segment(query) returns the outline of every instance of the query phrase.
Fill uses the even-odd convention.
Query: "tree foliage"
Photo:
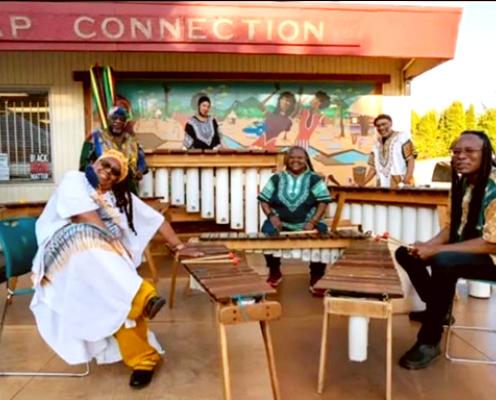
[[[476,114],[474,105],[472,103],[466,111],[461,101],[455,101],[439,115],[434,111],[430,111],[422,116],[412,110],[411,121],[412,137],[417,150],[419,159],[423,159],[449,156],[451,147],[453,143],[463,131],[473,129],[485,131],[490,138],[494,147],[496,143],[496,108],[486,109],[484,113],[480,115]]]

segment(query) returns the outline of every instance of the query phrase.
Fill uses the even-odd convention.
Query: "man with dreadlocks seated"
[[[269,180],[258,197],[263,211],[268,216],[262,227],[262,231],[270,236],[276,235],[281,231],[310,231],[317,230],[322,233],[326,233],[328,229],[327,225],[321,220],[331,199],[328,189],[322,177],[315,173],[306,150],[298,146],[293,146],[287,152],[285,162],[286,170],[273,175]],[[280,269],[281,259],[270,254],[265,256],[266,262],[269,269],[269,276],[267,281],[273,288],[277,287],[282,280],[282,274]],[[326,264],[319,262],[310,262],[310,281],[309,290],[313,295],[322,295],[316,292],[313,286],[324,275]]]
[[[108,150],[83,172],[74,171],[66,173],[57,189],[48,202],[36,225],[36,234],[39,247],[33,263],[33,280],[35,292],[31,305],[41,336],[56,353],[69,364],[78,364],[88,362],[94,358],[100,363],[109,363],[121,360],[133,370],[130,381],[131,386],[137,388],[147,385],[151,379],[162,350],[154,336],[147,328],[147,320],[152,319],[166,302],[158,295],[154,286],[141,278],[136,270],[142,259],[142,254],[145,247],[158,230],[172,250],[193,256],[200,255],[185,246],[160,214],[129,192],[125,179],[128,173],[128,162],[126,157],[117,150]]]
[[[400,247],[395,254],[398,263],[405,269],[418,293],[427,306],[415,345],[400,358],[400,366],[409,369],[422,369],[431,364],[440,354],[440,343],[443,331],[443,324],[450,309],[458,278],[489,280],[496,280],[496,169],[492,162],[493,151],[487,135],[478,131],[464,131],[452,147],[452,181],[449,223],[434,237],[426,243],[414,243],[410,248]],[[431,266],[432,274],[428,273],[427,266]]]

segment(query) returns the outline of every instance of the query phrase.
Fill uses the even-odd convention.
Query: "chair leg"
[[[84,377],[90,374],[90,368],[89,363],[85,363],[85,369],[81,372],[77,373],[65,372],[39,372],[29,371],[25,372],[15,371],[0,371],[0,376],[32,376],[55,377]]]
[[[0,344],[5,320],[8,306],[11,304],[11,300],[13,296],[9,293],[8,293],[5,299],[4,305],[2,311],[2,315],[0,321]]]
[[[83,371],[78,373],[64,372],[51,372],[29,371],[0,371],[0,376],[34,376],[57,377],[83,377],[88,375],[90,371],[89,363],[86,363],[86,367]],[[7,308],[11,303],[13,296],[9,293],[6,298],[2,313],[2,316],[0,322],[0,345],[1,343],[2,335],[7,312]]]
[[[450,354],[451,345],[452,339],[452,335],[454,334],[454,330],[458,330],[475,331],[483,332],[496,333],[496,329],[493,329],[485,327],[476,327],[457,325],[453,325],[450,323],[447,328],[446,342],[445,349],[445,357],[449,360],[453,362],[468,363],[477,364],[496,365],[496,360],[490,359],[485,360],[481,359],[471,358],[456,357]],[[451,322],[452,311],[450,313],[450,317],[449,321]]]

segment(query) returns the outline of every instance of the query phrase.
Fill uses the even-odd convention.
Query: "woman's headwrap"
[[[127,177],[128,173],[128,161],[125,155],[121,152],[117,150],[113,149],[108,149],[96,160],[99,161],[106,158],[112,158],[116,160],[120,165],[120,169],[121,173],[118,182],[122,181]]]
[[[114,106],[109,111],[107,116],[109,120],[113,120],[114,118],[119,117],[124,118],[125,121],[127,121],[129,117],[128,111],[123,108],[124,107]]]

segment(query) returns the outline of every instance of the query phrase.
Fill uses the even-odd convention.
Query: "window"
[[[0,181],[21,181],[48,180],[52,178],[50,121],[48,95],[48,91],[14,91],[0,90]]]

